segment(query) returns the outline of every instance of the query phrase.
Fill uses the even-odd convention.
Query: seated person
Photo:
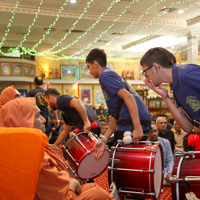
[[[184,137],[187,133],[183,131],[177,123],[178,122],[174,121],[174,124],[172,129],[170,130],[174,132],[174,136],[175,142],[176,143],[175,146],[174,153],[179,152],[177,151],[182,151],[180,152],[184,151],[183,143],[183,139]]]
[[[105,123],[101,125],[101,129],[100,138],[104,137],[104,133],[105,135],[107,128],[108,130],[109,123]],[[107,142],[107,145],[110,149],[111,147],[114,143],[115,142],[114,137],[114,132],[110,137]]]
[[[20,93],[16,90],[15,86],[11,85],[13,86],[10,86],[6,88],[1,92],[0,101],[0,108],[9,101],[16,98],[21,98],[20,95]]]
[[[45,152],[38,181],[36,195],[34,200],[42,200],[40,199],[51,200],[53,199],[60,200],[114,200],[107,192],[100,188],[97,184],[93,183],[89,184],[85,184],[82,186],[74,179],[70,179],[70,177],[66,167],[66,164],[56,152],[52,150],[51,146],[46,146]],[[39,129],[44,132],[45,123],[45,119],[40,115],[40,111],[36,104],[35,98],[23,98],[13,100],[4,105],[0,110],[2,116],[3,122],[4,127],[26,127]],[[12,188],[9,189],[12,190]]]
[[[163,149],[164,153],[164,175],[163,186],[169,185],[170,177],[172,176],[172,172],[174,163],[174,160],[171,147],[169,140],[159,137],[158,136],[158,130],[156,125],[152,125],[153,130],[150,131],[149,141],[157,142],[158,141],[161,145]]]

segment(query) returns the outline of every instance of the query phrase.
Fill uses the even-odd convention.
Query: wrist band
[[[106,139],[104,140],[107,141],[107,139],[103,134],[102,138]]]
[[[162,99],[165,99],[169,97],[168,93],[166,96],[162,97]]]
[[[107,142],[101,139],[102,142],[106,144],[107,144]]]

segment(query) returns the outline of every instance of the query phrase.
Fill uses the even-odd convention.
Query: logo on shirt
[[[200,102],[196,97],[192,96],[188,96],[186,99],[186,103],[190,105],[189,106],[193,109],[193,112],[195,112],[199,110],[200,108]]]
[[[135,98],[135,96],[139,96],[137,92],[131,87],[129,87],[131,92]]]
[[[109,100],[109,98],[105,90],[102,90],[104,97],[105,101]]]
[[[38,93],[35,95],[36,100],[36,104],[39,105],[47,105],[46,101],[45,103],[44,93],[40,93],[42,92]]]

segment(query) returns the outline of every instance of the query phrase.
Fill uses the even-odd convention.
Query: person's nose
[[[44,117],[40,116],[41,121],[43,124],[47,121],[46,120]]]

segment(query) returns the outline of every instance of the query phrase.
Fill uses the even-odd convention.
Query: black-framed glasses
[[[147,79],[146,71],[153,67],[153,65],[150,66],[146,69],[145,70],[141,70],[141,72]]]

